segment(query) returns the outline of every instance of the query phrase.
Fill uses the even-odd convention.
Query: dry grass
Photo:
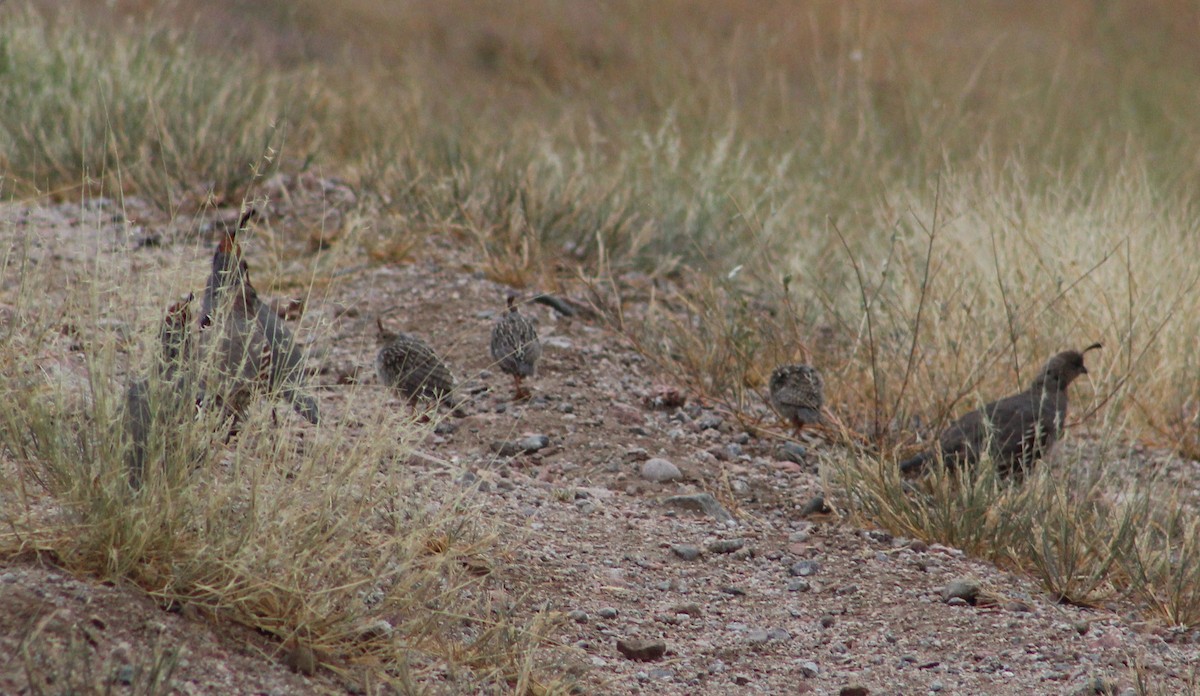
[[[546,650],[557,619],[493,602],[491,574],[506,573],[507,551],[497,540],[502,530],[466,489],[452,483],[454,471],[414,478],[408,461],[425,430],[403,412],[373,408],[351,389],[345,406],[356,418],[297,432],[286,425],[290,414],[279,405],[280,428],[266,404],[251,411],[237,438],[225,445],[227,425],[215,409],[160,427],[151,436],[143,487],[131,489],[125,459],[131,445],[122,426],[122,389],[156,347],[161,307],[147,310],[136,331],[123,337],[118,325],[128,321],[119,279],[124,269],[102,266],[77,270],[67,295],[42,292],[64,273],[52,263],[21,264],[30,247],[15,243],[3,269],[28,290],[11,294],[9,330],[0,337],[0,358],[9,366],[0,381],[5,400],[0,409],[0,508],[3,512],[0,554],[8,557],[37,551],[72,571],[133,582],[164,606],[190,606],[200,614],[233,621],[277,638],[281,646],[299,644],[313,649],[323,665],[354,680],[383,681],[414,694],[429,674],[450,670],[478,688],[542,694],[566,691]],[[63,649],[46,659],[32,636],[26,662],[38,674],[68,680],[97,673]],[[141,302],[172,302],[182,273],[172,269],[149,280]],[[169,682],[169,670],[152,669],[158,687]],[[133,354],[128,372],[120,355]],[[14,227],[4,237],[19,241]]]
[[[886,9],[870,2],[562,3],[546,0],[509,7],[464,2],[351,0],[332,8],[310,3],[219,4],[202,16],[145,2],[117,3],[123,14],[146,22],[104,34],[63,16],[51,23],[21,9],[0,30],[9,127],[0,138],[0,161],[23,188],[55,190],[78,185],[149,195],[173,208],[203,192],[229,198],[265,166],[314,160],[351,178],[377,221],[363,247],[376,260],[408,259],[432,233],[478,248],[490,276],[517,286],[556,286],[582,275],[604,291],[610,319],[679,380],[752,423],[762,424],[757,391],[778,361],[808,358],[825,371],[832,409],[849,441],[865,448],[838,474],[862,514],[895,529],[948,542],[1036,573],[1054,593],[1080,603],[1133,594],[1169,622],[1196,623],[1197,533],[1176,496],[1108,474],[1117,459],[1071,465],[1071,477],[1041,476],[1019,491],[998,484],[988,473],[958,481],[934,479],[930,490],[910,500],[891,473],[891,458],[967,408],[1022,386],[1054,351],[1102,340],[1089,382],[1073,387],[1073,419],[1115,442],[1141,439],[1196,455],[1199,394],[1194,304],[1200,269],[1189,255],[1200,177],[1199,78],[1192,2],[1006,2],[966,8],[927,2]],[[316,559],[251,522],[266,515],[295,538],[324,549],[404,483],[362,480],[363,472],[318,468],[318,451],[369,462],[381,443],[348,445],[334,433],[302,452],[286,451],[266,436],[243,438],[213,485],[214,509],[181,506],[162,513],[118,504],[115,454],[122,445],[103,433],[114,417],[109,358],[94,357],[87,391],[68,393],[25,370],[4,377],[34,410],[6,415],[41,437],[9,442],[42,477],[43,490],[72,503],[54,538],[80,526],[79,565],[108,572],[147,573],[146,554],[101,559],[115,538],[124,549],[152,548],[160,528],[199,530],[196,520],[233,509],[248,512],[243,523],[192,535],[163,552],[203,559],[221,587],[265,564],[295,564],[288,590],[205,600],[265,623],[283,638],[309,630],[322,647],[342,646],[351,618],[331,619],[348,599],[335,593],[310,606],[295,599]],[[396,553],[455,587],[454,554],[490,554],[485,535],[450,531],[436,518],[421,521],[459,551],[422,558],[417,539],[379,541],[338,556],[341,573]],[[4,349],[26,357],[57,330],[52,309],[28,309]],[[276,484],[312,503],[309,476],[347,491],[319,505],[282,508],[245,493]],[[214,577],[144,576],[153,592],[214,584]],[[246,559],[228,545],[247,535],[283,555]],[[149,494],[170,502],[197,483],[182,474]],[[95,453],[87,479],[53,465]],[[27,300],[45,280],[21,274]],[[231,37],[218,19],[236,12],[241,21]],[[335,522],[334,507],[356,522]]]

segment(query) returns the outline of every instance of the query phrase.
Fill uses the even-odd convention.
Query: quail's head
[[[384,346],[390,343],[397,338],[398,334],[385,328],[380,317],[376,317],[377,328],[376,341],[379,346]]]
[[[1084,363],[1084,354],[1089,351],[1101,348],[1101,344],[1095,343],[1081,351],[1070,350],[1061,352],[1052,357],[1043,367],[1035,379],[1033,385],[1035,389],[1065,389],[1078,377],[1089,372]]]

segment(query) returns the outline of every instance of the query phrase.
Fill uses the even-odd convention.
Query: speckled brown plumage
[[[395,389],[413,404],[419,399],[428,399],[439,403],[444,401],[457,409],[457,401],[454,396],[455,382],[450,370],[425,341],[411,334],[386,330],[381,320],[377,318],[377,341],[379,348],[376,359],[376,369],[381,382]]]
[[[190,306],[193,296],[189,294],[186,299],[169,307],[159,329],[160,353],[155,359],[149,375],[136,380],[128,386],[125,397],[124,423],[129,442],[126,464],[130,483],[134,488],[140,488],[144,478],[146,461],[150,451],[152,434],[156,427],[167,437],[162,438],[165,446],[169,446],[171,431],[181,423],[182,419],[194,415],[196,403],[199,397],[192,367],[190,323]]]
[[[798,432],[808,425],[821,423],[821,409],[824,403],[823,382],[821,374],[812,366],[801,364],[791,364],[777,367],[770,376],[769,387],[771,404],[779,414],[789,422]]]
[[[248,405],[255,389],[261,389],[288,402],[298,414],[313,423],[319,422],[319,408],[315,399],[303,391],[304,374],[303,355],[284,323],[258,295],[250,280],[248,266],[241,256],[241,250],[236,236],[255,214],[250,208],[240,219],[236,228],[225,232],[213,256],[212,267],[203,298],[201,324],[205,331],[202,335],[206,355],[216,350],[215,364],[229,379],[218,389],[212,389],[212,396],[222,402],[226,410],[240,415]],[[214,331],[209,329],[219,317],[224,323]]]
[[[514,378],[515,399],[529,398],[529,391],[523,387],[523,380],[535,374],[537,362],[542,352],[542,347],[533,322],[520,313],[513,295],[507,297],[507,309],[498,319],[491,330],[490,353],[500,370]]]
[[[1035,461],[1044,457],[1060,436],[1068,407],[1067,387],[1079,376],[1088,373],[1083,356],[1085,352],[1102,347],[1097,342],[1083,351],[1068,350],[1053,356],[1041,369],[1028,389],[988,404],[963,416],[945,429],[935,447],[900,464],[901,471],[906,474],[920,473],[929,462],[939,458],[950,468],[974,465],[986,451],[991,456],[1001,476],[1023,477]]]

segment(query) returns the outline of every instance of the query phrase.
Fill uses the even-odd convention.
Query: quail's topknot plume
[[[455,381],[449,369],[426,342],[412,334],[391,331],[385,328],[381,319],[377,318],[377,342],[380,347],[376,359],[376,369],[381,382],[385,385],[394,388],[413,404],[419,399],[428,399],[438,403],[444,401],[457,410],[459,406],[454,397]]]
[[[1103,347],[1098,342],[1081,351],[1069,350],[1056,354],[1040,370],[1027,390],[990,403],[963,416],[946,428],[935,447],[900,464],[901,471],[906,474],[921,472],[927,463],[940,457],[949,468],[974,465],[986,451],[995,462],[999,475],[1022,478],[1034,462],[1044,457],[1060,436],[1068,406],[1067,388],[1078,376],[1089,373],[1083,361],[1085,352]]]
[[[494,324],[491,332],[490,353],[500,370],[514,378],[515,399],[529,398],[529,391],[523,387],[523,380],[534,375],[536,368],[536,364],[542,353],[542,347],[534,325],[530,320],[521,314],[515,302],[515,296],[511,294],[507,296],[507,309]]]
[[[238,415],[249,403],[251,387],[259,385],[289,402],[298,414],[315,424],[319,419],[318,404],[314,398],[303,391],[304,374],[303,353],[295,343],[291,333],[272,309],[260,300],[250,281],[248,266],[241,256],[241,249],[236,236],[256,214],[251,207],[240,218],[235,229],[224,232],[213,257],[212,267],[203,298],[201,327],[208,327],[220,316],[224,326],[214,335],[205,335],[206,351],[218,350],[217,365],[229,379],[222,389],[213,391],[216,398],[221,399],[227,409]]]
[[[769,383],[770,400],[773,407],[783,417],[799,432],[807,425],[821,423],[821,409],[824,403],[823,386],[823,378],[816,368],[803,364],[790,364],[777,367],[772,373]]]
[[[151,448],[151,434],[157,425],[165,443],[173,436],[172,428],[182,423],[182,419],[193,414],[198,396],[195,392],[195,383],[189,379],[191,363],[190,304],[194,298],[190,293],[184,300],[170,306],[159,328],[159,336],[161,352],[155,359],[150,375],[132,382],[126,391],[124,421],[130,445],[126,463],[131,487],[140,488],[144,478],[146,461]]]

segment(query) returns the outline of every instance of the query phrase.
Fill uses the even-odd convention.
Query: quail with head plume
[[[1060,436],[1068,406],[1067,388],[1077,377],[1089,373],[1084,362],[1084,353],[1103,347],[1098,342],[1081,351],[1069,350],[1056,354],[1041,369],[1027,390],[990,403],[961,417],[943,431],[935,448],[901,463],[899,468],[903,474],[920,473],[929,462],[940,458],[950,469],[975,465],[985,452],[991,456],[1000,475],[1020,479],[1026,474],[1034,462],[1044,457]]]
[[[377,342],[380,347],[376,357],[376,368],[380,381],[385,385],[395,389],[413,405],[420,399],[427,399],[439,404],[445,402],[459,414],[460,404],[454,395],[455,381],[449,369],[426,342],[412,334],[391,331],[385,328],[381,319],[377,317]]]
[[[264,386],[268,392],[289,402],[297,413],[314,424],[319,421],[319,409],[315,399],[304,392],[304,357],[289,331],[275,312],[260,300],[250,281],[248,266],[243,259],[236,235],[246,227],[255,212],[251,207],[240,218],[235,229],[225,232],[213,256],[212,267],[203,298],[201,326],[206,329],[204,347],[220,352],[216,363],[230,379],[225,389],[213,391],[232,411],[241,412],[248,404],[251,385]],[[207,329],[219,318],[224,322],[214,337]]]
[[[507,309],[494,324],[491,332],[490,353],[501,371],[512,376],[514,380],[515,399],[529,398],[530,393],[523,385],[523,380],[534,375],[536,368],[536,364],[542,353],[542,347],[534,325],[530,320],[521,314],[515,302],[515,295],[509,294],[507,298]]]
[[[150,375],[132,382],[127,389],[125,399],[124,423],[130,446],[127,455],[126,463],[130,485],[134,488],[140,488],[144,479],[146,462],[151,448],[152,432],[158,432],[166,447],[169,443],[174,426],[183,423],[182,419],[194,415],[198,394],[191,363],[190,306],[193,297],[190,293],[184,300],[169,307],[159,330],[161,353],[155,359]]]
[[[821,423],[821,409],[824,403],[823,386],[823,378],[816,368],[803,364],[790,364],[777,367],[773,372],[769,381],[770,401],[775,410],[793,426],[798,434],[807,425]]]

